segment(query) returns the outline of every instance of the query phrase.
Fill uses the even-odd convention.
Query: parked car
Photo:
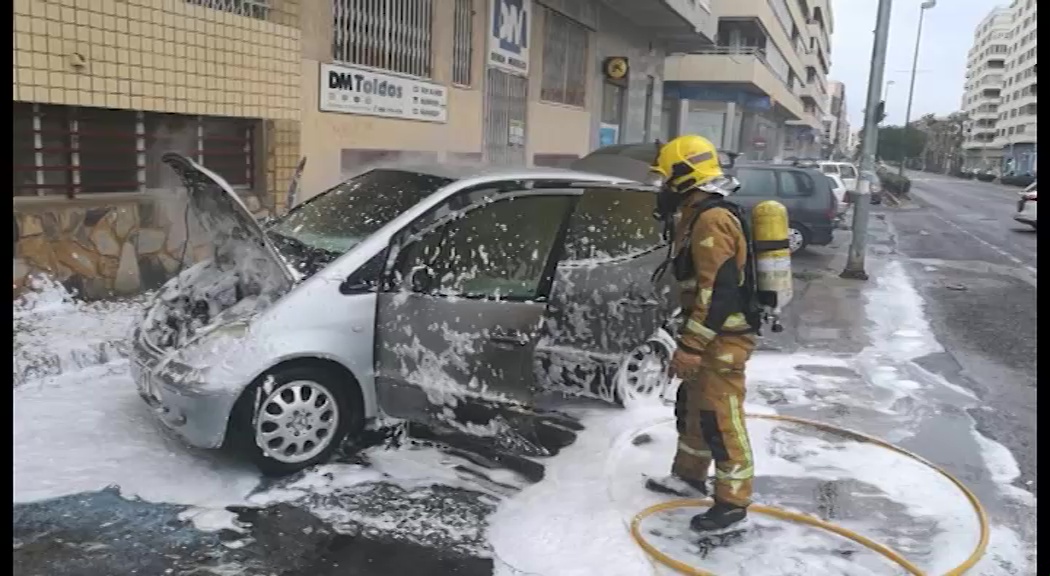
[[[285,474],[328,459],[343,439],[361,434],[365,423],[381,414],[483,436],[509,449],[537,456],[550,453],[537,439],[556,416],[536,408],[540,399],[575,394],[615,400],[615,375],[631,372],[629,362],[660,366],[650,376],[665,374],[670,351],[656,334],[674,310],[670,278],[654,284],[650,274],[667,256],[661,228],[653,218],[656,188],[608,176],[557,169],[509,169],[486,172],[455,166],[377,168],[354,177],[302,203],[262,229],[223,178],[182,156],[168,153],[163,160],[179,174],[188,191],[189,205],[214,239],[214,257],[190,267],[165,284],[131,334],[131,370],[141,395],[163,423],[191,444],[205,449],[228,445],[248,455],[266,473]]]
[[[839,176],[844,184],[847,192],[851,193],[856,192],[857,187],[858,169],[851,163],[845,162],[825,161],[819,163],[819,167],[822,172],[826,174]]]
[[[829,174],[825,173],[824,175],[831,181],[832,188],[832,192],[838,204],[838,210],[840,214],[848,209],[849,198],[846,186],[840,176],[836,174]]]
[[[1037,229],[1037,183],[1033,182],[1020,193],[1020,198],[1017,205],[1017,212],[1013,218],[1017,221],[1031,226]]]
[[[831,181],[815,169],[783,164],[740,161],[735,154],[720,152],[720,162],[725,172],[737,178],[742,188],[730,198],[747,210],[763,200],[778,200],[788,209],[790,222],[790,247],[793,253],[809,245],[826,245],[830,243],[839,213],[839,203],[834,194]],[[651,143],[639,143],[605,147],[597,150],[578,160],[572,165],[573,169],[593,172],[635,181],[645,181],[657,154],[657,147]]]
[[[787,208],[789,216],[789,246],[792,254],[811,245],[827,245],[832,241],[839,217],[839,202],[832,187],[832,180],[816,170],[791,166],[764,164],[738,163],[735,167],[735,175],[741,185],[740,190],[730,198],[748,209],[765,200],[777,200]]]
[[[1000,178],[1000,183],[1006,185],[1022,187],[1026,187],[1032,184],[1036,179],[1036,175],[1028,172],[1022,173],[1015,173],[1011,172],[1004,175]]]
[[[998,178],[998,174],[994,171],[990,170],[979,170],[974,173],[975,179],[982,182],[992,182]]]

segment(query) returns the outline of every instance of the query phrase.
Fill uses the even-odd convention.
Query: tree
[[[879,129],[877,153],[881,159],[892,162],[902,162],[907,158],[920,157],[925,147],[927,136],[923,131],[915,127],[888,126]]]

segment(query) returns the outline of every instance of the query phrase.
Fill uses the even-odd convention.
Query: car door
[[[674,299],[672,274],[668,271],[654,282],[653,273],[667,258],[667,246],[662,236],[662,225],[652,216],[657,204],[655,190],[648,188],[594,186],[585,189],[571,216],[564,247],[564,255],[557,267],[548,317],[536,353],[535,367],[542,388],[547,391],[611,398],[612,376],[627,353],[650,338],[662,324],[668,320],[677,304]]]
[[[496,194],[472,203],[419,229],[411,229],[393,239],[377,304],[376,347],[376,382],[380,408],[391,416],[434,423],[464,432],[496,435],[516,426],[515,415],[527,412],[532,403],[535,383],[531,362],[541,324],[545,316],[559,247],[578,191],[531,190]]]

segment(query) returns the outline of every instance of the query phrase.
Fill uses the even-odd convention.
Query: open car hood
[[[187,191],[188,201],[202,227],[211,237],[216,249],[216,259],[226,261],[243,272],[258,275],[279,274],[280,278],[269,278],[271,282],[290,285],[300,277],[269,240],[262,228],[243,202],[222,177],[184,156],[176,153],[165,153],[161,159],[179,175]]]

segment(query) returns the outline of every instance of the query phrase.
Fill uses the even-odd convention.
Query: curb
[[[57,353],[51,352],[40,354],[20,354],[16,349],[13,366],[13,387],[17,388],[29,382],[73,372],[108,363],[125,358],[124,341],[120,339],[95,343]]]

